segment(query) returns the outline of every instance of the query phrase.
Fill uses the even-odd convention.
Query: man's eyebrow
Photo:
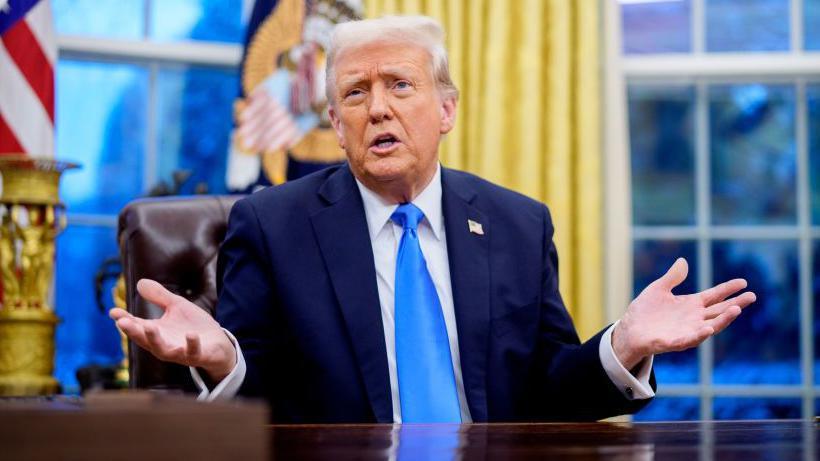
[[[351,74],[353,75],[344,76],[339,78],[339,87],[349,87],[356,86],[368,80],[366,74]]]
[[[385,77],[396,78],[408,78],[415,77],[419,71],[415,67],[406,65],[384,65],[379,70],[379,74],[381,78]],[[357,73],[341,76],[339,76],[337,87],[342,90],[359,86],[368,82],[371,78],[365,73]]]

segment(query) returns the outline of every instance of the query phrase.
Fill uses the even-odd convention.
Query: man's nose
[[[375,87],[371,92],[371,98],[369,110],[369,115],[371,123],[379,123],[386,119],[390,120],[393,116],[389,103],[387,91],[381,88]]]

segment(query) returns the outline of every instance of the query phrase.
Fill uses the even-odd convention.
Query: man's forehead
[[[358,74],[365,75],[377,70],[381,73],[408,72],[414,72],[422,69],[429,64],[429,53],[419,45],[408,43],[385,43],[375,42],[347,49],[337,57],[335,68],[338,76],[350,76]]]

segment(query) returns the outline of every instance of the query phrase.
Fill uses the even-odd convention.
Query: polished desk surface
[[[202,404],[189,399],[142,393],[101,394],[93,398],[28,402],[0,401],[0,459],[73,459],[92,460],[225,459],[236,461],[248,459],[375,460],[572,459],[699,460],[817,460],[820,425],[813,420],[723,421],[645,423],[541,423],[535,424],[267,425],[267,406],[261,403],[243,402]]]
[[[819,426],[813,421],[787,420],[763,421],[725,421],[638,423],[583,423],[428,425],[274,425],[269,427],[273,459],[328,459],[397,460],[548,459],[717,460],[741,460],[764,459],[789,460],[816,460]]]

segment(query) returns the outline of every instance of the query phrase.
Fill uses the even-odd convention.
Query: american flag
[[[54,68],[57,52],[50,6],[50,0],[0,0],[0,154],[23,153],[36,157],[54,157]]]

